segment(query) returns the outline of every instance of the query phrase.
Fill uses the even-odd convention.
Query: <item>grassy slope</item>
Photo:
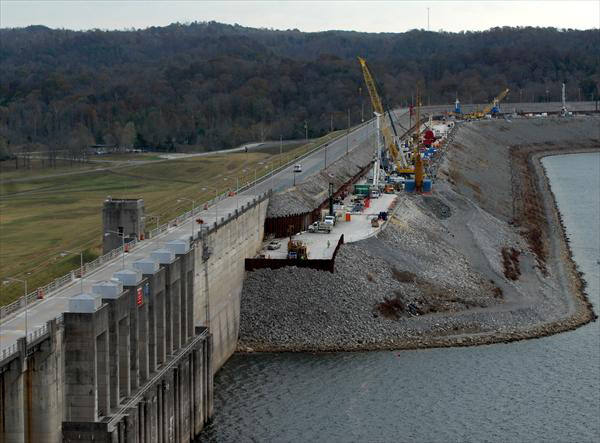
[[[86,250],[86,262],[101,253],[101,210],[103,201],[108,195],[118,198],[144,198],[146,213],[159,215],[161,224],[190,209],[188,203],[177,203],[177,197],[193,198],[199,202],[208,200],[214,196],[214,191],[202,191],[203,186],[218,186],[219,190],[235,189],[237,175],[240,185],[253,180],[256,167],[258,176],[270,173],[271,161],[277,166],[312,149],[319,143],[329,140],[339,134],[335,133],[306,145],[287,150],[282,157],[268,152],[242,152],[151,163],[106,171],[88,171],[81,174],[28,180],[24,182],[8,183],[0,186],[0,282],[9,276],[27,277],[29,289],[41,286],[79,266],[79,256],[60,256],[63,250]],[[0,284],[0,305],[8,304],[22,294],[21,284],[4,284]],[[148,222],[147,229],[155,227],[153,219]]]

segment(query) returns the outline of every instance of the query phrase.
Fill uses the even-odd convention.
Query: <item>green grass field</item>
[[[84,170],[81,174],[41,178],[24,173],[22,177],[30,177],[27,181],[11,182],[0,185],[0,283],[0,305],[8,304],[23,293],[22,285],[5,281],[6,277],[26,278],[30,289],[41,286],[79,266],[79,256],[73,254],[62,256],[64,250],[85,251],[86,262],[101,254],[102,233],[101,220],[102,203],[107,196],[115,198],[144,198],[146,214],[159,215],[161,224],[190,209],[189,203],[177,203],[177,197],[193,198],[199,203],[210,199],[215,195],[213,190],[202,191],[203,186],[217,186],[220,192],[236,188],[236,176],[240,186],[254,180],[255,170],[258,177],[270,173],[273,160],[275,168],[309,151],[320,144],[340,134],[333,133],[311,143],[290,149],[281,156],[270,152],[242,152],[196,157],[115,168],[109,171]],[[147,224],[148,231],[156,226],[153,218]]]

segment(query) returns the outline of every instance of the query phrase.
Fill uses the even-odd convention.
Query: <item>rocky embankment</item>
[[[570,120],[558,119],[475,122],[461,125],[448,149],[438,159],[438,175],[432,195],[401,195],[393,216],[378,236],[342,247],[337,257],[335,273],[290,267],[277,270],[261,270],[247,273],[242,296],[239,350],[244,351],[319,351],[415,348],[419,347],[468,345],[524,339],[571,329],[592,319],[593,313],[585,297],[579,276],[570,256],[557,211],[538,162],[539,157],[547,154],[600,149],[597,131],[598,118],[580,117]]]

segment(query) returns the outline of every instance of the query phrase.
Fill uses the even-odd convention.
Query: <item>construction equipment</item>
[[[510,90],[508,88],[504,90],[496,97],[481,111],[476,111],[468,115],[467,118],[478,119],[484,118],[487,114],[491,114],[496,115],[499,111],[498,106],[501,101],[507,96]]]
[[[398,135],[391,115],[384,107],[377,90],[375,81],[369,70],[365,59],[358,57],[358,58],[372,103],[374,112],[378,114],[378,118],[383,117],[387,114],[389,118],[391,128],[394,132],[394,136],[387,125],[383,124],[381,129],[384,137],[386,147],[393,162],[395,163],[398,173],[405,173],[410,174],[415,172],[409,165],[403,154],[402,150],[398,147],[397,140]]]
[[[306,245],[300,240],[291,240],[291,238],[288,242],[288,259],[308,259],[308,250]]]
[[[419,151],[420,144],[420,96],[419,89],[417,86],[416,103],[416,118],[414,146],[413,154],[414,166],[415,185],[415,189],[418,193],[423,191],[424,170],[420,150]]]
[[[561,114],[563,117],[572,116],[572,112],[568,111],[566,104],[566,100],[565,83],[562,83],[562,103]]]

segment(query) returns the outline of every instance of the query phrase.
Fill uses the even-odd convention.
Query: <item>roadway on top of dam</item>
[[[347,148],[350,152],[370,137],[374,137],[376,123],[372,120],[350,131],[348,136],[344,135],[296,162],[302,164],[303,172],[294,174],[292,165],[266,176],[253,186],[234,197],[227,198],[198,214],[194,219],[199,217],[204,219],[209,223],[232,212],[239,206],[243,205],[269,190],[279,191],[293,186],[294,180],[299,183],[314,175],[325,167],[325,150],[328,165],[346,154]],[[72,282],[48,295],[45,299],[37,301],[24,310],[8,316],[0,322],[0,353],[15,344],[18,339],[31,332],[43,326],[48,321],[67,311],[69,299],[81,293],[81,280],[77,278]],[[94,284],[100,281],[110,280],[117,271],[130,268],[135,261],[149,256],[151,252],[164,246],[165,243],[174,240],[188,240],[192,230],[192,218],[188,218],[177,226],[170,227],[164,232],[151,239],[139,242],[124,258],[122,254],[86,275],[83,281],[83,292],[90,293]]]

